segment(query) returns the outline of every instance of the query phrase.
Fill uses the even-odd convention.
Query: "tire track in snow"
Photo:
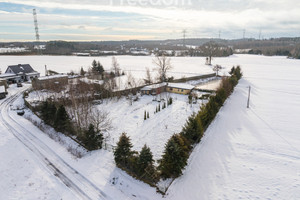
[[[11,96],[0,103],[0,109],[1,111],[0,120],[5,127],[22,143],[34,154],[38,157],[45,167],[49,169],[53,175],[57,177],[63,183],[81,199],[111,199],[101,190],[89,180],[72,167],[67,163],[58,155],[44,143],[38,138],[30,132],[23,126],[10,116],[9,112],[9,108],[10,104],[20,96],[25,90],[25,89]]]

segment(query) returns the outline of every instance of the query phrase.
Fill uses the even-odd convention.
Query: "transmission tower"
[[[40,47],[40,43],[39,39],[40,39],[38,28],[37,16],[36,9],[33,9],[34,24],[35,28],[35,34],[37,46],[37,50],[38,54],[41,54]]]
[[[185,28],[182,33],[183,33],[183,47],[187,46],[186,45],[186,40],[185,42],[186,38],[186,34],[187,32]]]

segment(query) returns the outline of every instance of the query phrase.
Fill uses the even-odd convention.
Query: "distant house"
[[[17,82],[25,82],[30,80],[33,78],[38,78],[40,75],[40,73],[35,71],[29,64],[17,64],[19,65],[14,65],[8,66],[5,72],[5,73],[0,75],[0,78],[4,79],[8,82],[16,83]]]
[[[33,88],[39,90],[44,89],[48,89],[55,90],[60,89],[68,84],[68,75],[60,74],[55,75],[47,76],[35,78],[32,80],[32,84]]]
[[[183,83],[168,83],[162,82],[164,83],[150,85],[146,86],[141,89],[141,93],[145,95],[155,95],[159,94],[163,92],[168,92],[172,93],[183,94],[185,95],[190,93],[194,88],[192,85]]]

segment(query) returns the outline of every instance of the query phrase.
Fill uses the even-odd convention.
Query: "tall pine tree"
[[[132,146],[130,139],[126,134],[127,133],[122,133],[117,144],[117,146],[114,153],[114,158],[116,163],[118,167],[125,167],[125,168],[129,167],[129,162],[130,158],[133,154],[133,151],[131,150]]]

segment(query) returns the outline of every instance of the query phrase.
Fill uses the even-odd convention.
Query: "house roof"
[[[9,68],[16,74],[23,73],[30,73],[35,72],[32,67],[28,64],[19,64],[17,65],[12,65],[8,66],[7,70],[5,71],[7,72]]]
[[[155,84],[146,86],[141,89],[141,90],[150,91],[154,89],[160,88],[165,86],[168,84],[164,82],[163,83]]]
[[[192,90],[195,86],[189,84],[183,83],[168,83],[168,87],[182,89]]]
[[[60,74],[55,75],[47,76],[39,77],[38,80],[46,80],[53,79],[64,78],[68,78],[68,75]]]

